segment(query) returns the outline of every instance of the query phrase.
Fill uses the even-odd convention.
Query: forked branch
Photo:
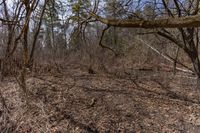
[[[105,34],[105,33],[110,27],[108,24],[107,27],[103,29],[102,33],[100,38],[99,45],[100,46],[103,48],[109,49],[111,51],[116,55],[118,54],[111,48],[102,44],[103,38]]]

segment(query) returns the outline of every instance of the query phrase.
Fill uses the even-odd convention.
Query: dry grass
[[[55,73],[55,71],[51,71],[45,74],[30,75],[27,81],[29,89],[32,93],[29,97],[30,104],[28,105],[20,99],[20,89],[15,81],[10,78],[1,83],[0,82],[1,92],[1,101],[6,101],[0,103],[0,129],[2,133],[13,132],[29,133],[46,132],[70,132],[74,133],[103,132],[122,132],[126,133],[133,132],[145,132],[149,133],[160,132],[187,132],[198,133],[200,129],[200,113],[199,90],[195,85],[193,77],[189,78],[191,79],[180,77],[181,73],[176,76],[171,76],[171,72],[147,72],[139,71],[135,72],[132,70],[129,75],[123,73],[105,74],[107,73],[88,74],[87,69],[84,69],[81,65],[71,64],[61,68],[62,73]]]

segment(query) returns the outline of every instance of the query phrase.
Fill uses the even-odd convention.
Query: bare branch
[[[103,48],[109,49],[111,51],[116,55],[118,54],[111,48],[102,44],[103,38],[105,33],[110,27],[111,26],[107,26],[107,27],[103,29],[99,43],[99,47],[100,46]]]
[[[180,70],[185,72],[194,73],[193,70],[182,63],[177,60],[166,54],[161,53],[161,52],[146,42],[138,37],[135,38],[140,41],[140,42],[144,44],[148,47],[152,49],[150,50],[152,50],[161,56],[165,59],[173,63],[173,62],[177,61],[175,62],[188,70],[186,70],[181,68],[178,68],[176,67],[177,70]]]
[[[97,15],[93,13],[90,15],[99,21],[107,25],[112,26],[120,27],[135,28],[175,28],[192,27],[200,27],[200,15],[189,16],[176,18],[168,18],[164,19],[162,18],[154,20],[125,20],[111,19],[107,19]]]

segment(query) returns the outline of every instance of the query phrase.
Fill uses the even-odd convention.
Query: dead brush
[[[4,77],[10,76],[17,75],[19,74],[19,70],[23,69],[22,68],[22,62],[19,62],[21,61],[17,58],[8,58],[7,60],[3,59],[2,61],[1,59],[1,70],[0,68],[1,72],[2,79],[3,81]]]
[[[0,129],[1,133],[3,133],[16,132],[16,130],[17,124],[11,120],[10,114],[10,110],[8,108],[6,101],[1,92],[0,93]]]

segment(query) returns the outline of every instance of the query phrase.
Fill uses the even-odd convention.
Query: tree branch
[[[91,13],[91,16],[101,22],[107,25],[112,26],[119,27],[136,28],[175,28],[192,27],[200,27],[200,15],[189,16],[183,17],[178,17],[172,18],[172,17],[164,19],[165,18],[162,18],[154,20],[127,20],[111,19],[107,19],[97,15],[95,13]]]
[[[102,44],[103,39],[105,32],[111,27],[109,26],[108,26],[104,29],[103,29],[99,43],[99,47],[100,45],[103,49],[104,48],[111,50],[116,56],[118,54],[111,48]]]

